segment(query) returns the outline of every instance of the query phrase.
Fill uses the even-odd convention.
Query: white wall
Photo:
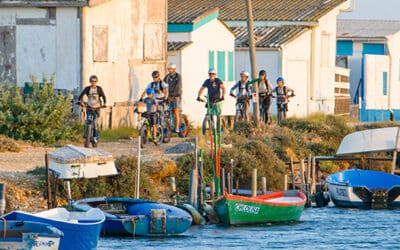
[[[183,112],[189,116],[189,120],[196,126],[201,126],[206,111],[204,103],[200,103],[196,101],[198,91],[203,83],[208,77],[209,51],[234,51],[234,36],[219,20],[215,19],[193,31],[188,37],[188,33],[169,33],[168,37],[170,42],[174,38],[179,39],[174,41],[192,41],[194,42],[182,50],[180,57],[181,61],[178,60],[178,56],[173,53],[177,52],[169,52],[168,57],[168,61],[173,62],[177,64],[177,71],[182,74],[183,84],[183,98],[182,100]],[[234,115],[234,103],[226,94],[222,109],[224,115]],[[225,81],[224,84],[228,91],[234,82],[229,82]],[[184,39],[191,38],[189,40]]]
[[[393,36],[388,37],[388,41],[387,43],[389,55],[390,64],[389,75],[389,96],[390,100],[389,104],[389,108],[396,109],[400,109],[400,99],[398,94],[400,93],[400,45],[399,47],[400,41],[400,32],[396,32],[398,33],[391,35]]]
[[[388,109],[388,95],[383,95],[383,72],[388,72],[388,80],[387,85],[389,91],[389,57],[384,55],[365,55],[365,69],[364,73],[365,77],[365,87],[366,105],[366,109],[376,109],[380,110],[384,109]]]

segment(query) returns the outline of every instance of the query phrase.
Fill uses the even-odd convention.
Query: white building
[[[1,35],[0,52],[0,83],[5,81],[18,83],[22,88],[26,82],[31,82],[30,75],[36,75],[40,82],[42,75],[55,76],[55,88],[78,92],[89,84],[88,79],[90,75],[95,74],[99,76],[99,85],[104,88],[107,98],[107,104],[111,106],[107,112],[110,116],[104,116],[104,126],[131,126],[133,119],[132,105],[126,105],[137,97],[151,79],[151,73],[155,68],[165,72],[166,58],[166,18],[167,0],[65,0],[61,1],[23,0],[20,1],[0,1],[0,31]]]
[[[336,18],[339,13],[349,7],[349,1],[345,0],[322,1],[316,0],[293,1],[289,0],[252,0],[256,40],[257,66],[258,70],[265,69],[271,82],[276,85],[275,79],[279,76],[283,76],[287,85],[295,90],[297,96],[292,98],[289,107],[289,116],[304,117],[313,113],[318,112],[333,114],[335,110],[335,62],[336,40]],[[220,0],[215,1],[177,0],[170,0],[168,3],[169,17],[168,21],[175,17],[189,16],[193,10],[203,10],[215,7],[219,8],[219,17],[232,30],[236,37],[234,61],[234,82],[238,80],[240,71],[245,70],[250,71],[250,58],[248,50],[247,29],[247,19],[245,1],[241,0],[224,1]],[[214,36],[210,36],[212,41],[218,40]],[[271,106],[275,109],[275,105]]]
[[[342,20],[338,20],[337,31],[337,65],[350,68],[350,92],[353,102],[359,105],[359,117],[360,121],[380,121],[393,119],[400,120],[400,100],[397,95],[400,91],[400,21],[356,20]]]
[[[234,82],[234,44],[235,36],[230,30],[222,21],[218,19],[219,12],[217,8],[202,12],[195,12],[186,18],[182,17],[170,18],[168,22],[168,60],[177,65],[177,72],[182,73],[183,83],[183,95],[182,102],[183,112],[189,116],[189,121],[197,126],[201,125],[206,113],[205,104],[196,101],[198,91],[203,83],[208,77],[208,72],[209,68],[215,68],[217,71],[217,77],[221,79],[227,89],[227,94],[223,103],[222,111],[222,115],[234,115],[234,100],[228,97],[228,92]]]

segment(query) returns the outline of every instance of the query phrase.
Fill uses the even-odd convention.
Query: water
[[[97,249],[177,249],[181,248],[194,249],[268,249],[272,248],[293,249],[400,249],[400,210],[368,210],[346,209],[328,207],[319,209],[315,208],[306,209],[303,213],[300,222],[288,225],[233,227],[223,227],[214,225],[198,226],[193,226],[183,236],[168,238],[101,238]]]

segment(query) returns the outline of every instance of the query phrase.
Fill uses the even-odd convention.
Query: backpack
[[[283,86],[283,96],[287,96],[287,93],[286,86]],[[276,95],[278,96],[282,95],[278,93],[278,87],[276,87],[275,92],[276,90]]]

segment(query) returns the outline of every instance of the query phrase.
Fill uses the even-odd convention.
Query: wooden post
[[[304,159],[300,160],[300,190],[303,191],[304,191],[305,185],[304,187],[305,182],[304,173],[304,160],[302,160]]]
[[[198,206],[197,202],[198,182],[198,155],[197,151],[198,137],[196,137],[195,142],[195,148],[194,153],[195,163],[193,167],[192,168],[190,182],[189,201],[187,202],[193,206],[193,207],[197,208]]]
[[[312,157],[311,171],[312,175],[311,184],[311,194],[314,194],[316,189],[315,187],[316,183],[316,170],[315,166],[316,164],[315,157]]]
[[[232,192],[231,180],[231,176],[230,172],[227,172],[227,190],[230,195]]]
[[[288,190],[288,175],[284,175],[284,191]]]
[[[221,183],[220,181],[221,185],[221,195],[224,195],[225,191],[225,185],[226,187],[225,180],[225,168],[221,168]]]
[[[290,167],[291,177],[292,189],[294,190],[296,189],[295,184],[294,168],[293,163],[293,158],[290,158]]]
[[[48,157],[48,153],[46,149],[45,156],[45,161],[46,175],[47,193],[47,201],[48,209],[51,209],[52,207],[52,192],[50,176],[49,164]]]
[[[176,196],[176,184],[175,177],[170,176],[169,178],[170,182],[170,189],[172,201],[173,205],[177,205]]]
[[[230,168],[231,184],[230,182],[231,188],[230,193],[232,193],[233,185],[234,173],[233,175],[234,161],[232,158],[230,161],[231,166],[230,167]]]
[[[247,24],[249,39],[250,61],[252,73],[252,79],[256,79],[258,76],[256,60],[256,50],[254,32],[253,14],[252,11],[253,11],[252,4],[252,0],[244,0],[246,1],[247,13]],[[258,128],[259,124],[260,115],[259,112],[259,104],[257,100],[253,104],[253,111],[254,123]],[[256,96],[257,99],[258,97],[258,86],[257,84],[253,84],[254,92]]]
[[[397,151],[395,151],[397,150],[393,151],[393,155],[392,166],[392,174],[396,173],[395,172],[396,165],[397,155]]]
[[[257,195],[257,170],[255,167],[252,171],[252,197],[258,196]]]
[[[311,171],[312,159],[311,154],[308,155],[307,166],[307,177],[306,182],[310,184],[311,182]]]
[[[136,177],[135,190],[135,198],[138,199],[139,199],[140,195],[140,187],[139,189],[140,183],[140,170],[141,146],[141,137],[139,134],[138,139],[138,148],[137,165]]]
[[[267,192],[267,190],[266,177],[261,177],[262,189],[262,194],[266,194]]]
[[[57,176],[53,171],[51,177],[52,183],[51,187],[52,185],[51,191],[52,193],[51,208],[56,208],[58,206],[57,202],[57,198],[58,182],[58,178]]]
[[[200,156],[199,157],[199,177],[199,201],[200,205],[204,204],[204,190],[203,192],[204,185],[203,180],[204,182],[204,166],[203,155],[203,151],[201,148],[199,151]]]
[[[6,208],[6,184],[4,183],[0,183],[0,215],[1,217],[4,213]],[[4,220],[3,223],[6,223]]]
[[[238,192],[239,188],[239,179],[237,178],[235,182],[236,194],[237,196],[239,194],[239,190]]]
[[[211,187],[211,196],[212,204],[214,207],[215,203],[215,185],[214,178],[212,178]]]

